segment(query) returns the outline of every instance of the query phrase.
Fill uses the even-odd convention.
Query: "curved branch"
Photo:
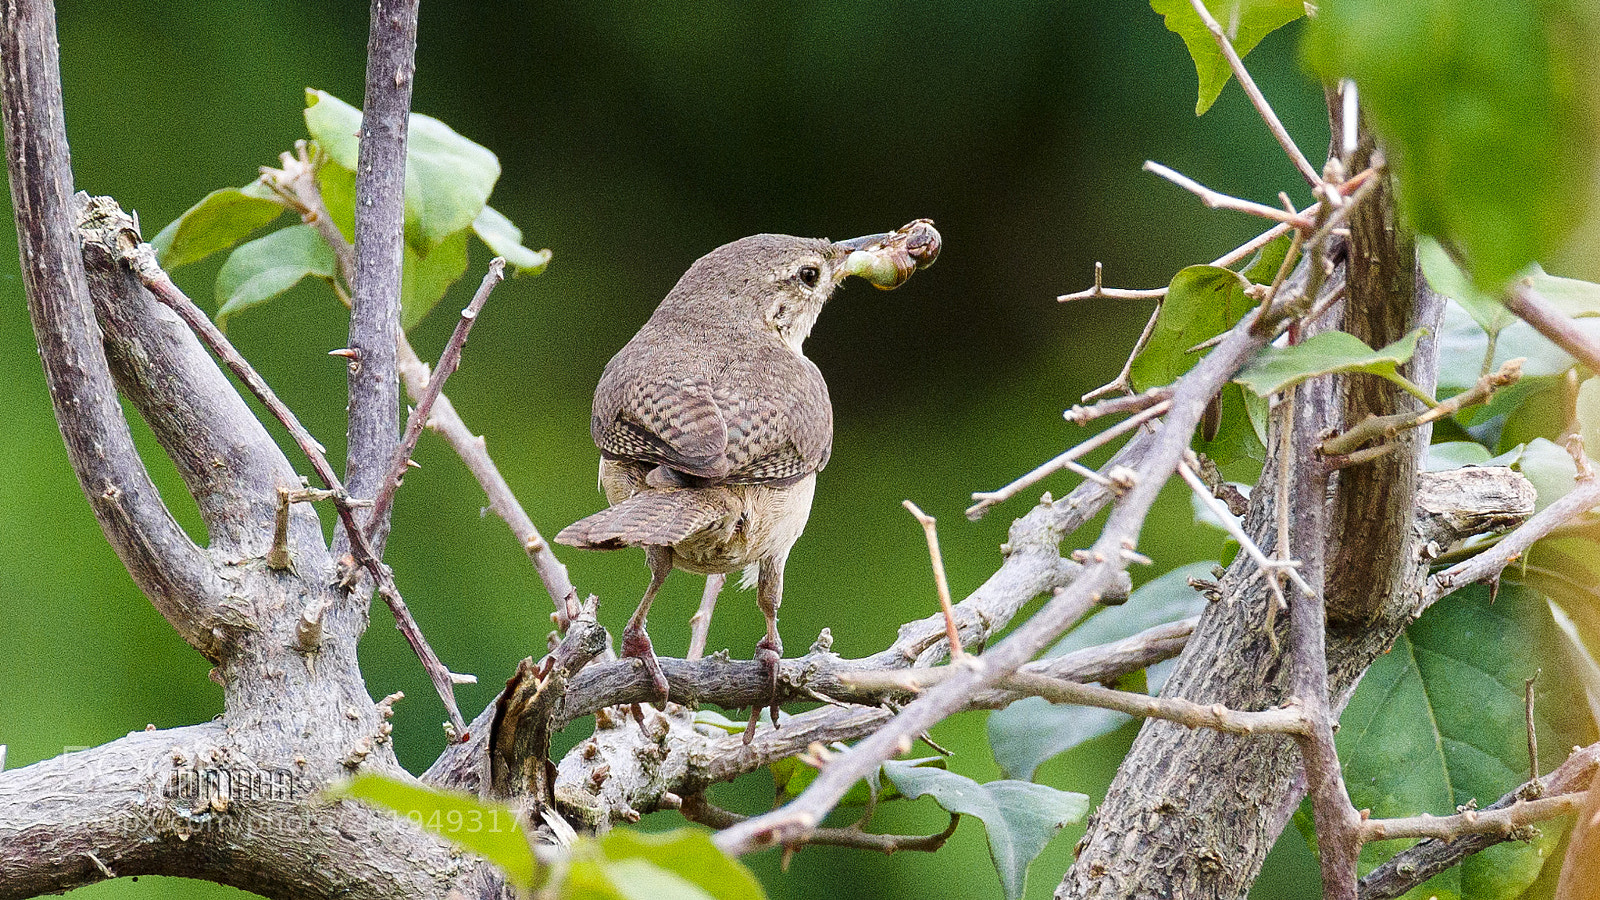
[[[120,262],[122,244],[139,240],[133,219],[111,199],[79,197],[79,219],[90,294],[94,302],[111,368],[119,388],[146,420],[196,500],[214,551],[227,560],[264,557],[272,540],[278,488],[298,488],[300,479],[284,454],[192,332],[173,311],[153,297],[133,271]],[[327,552],[317,518],[308,504],[292,511],[291,550],[297,561]]]
[[[64,124],[54,12],[48,1],[8,0],[0,24],[0,98],[3,109],[10,188],[30,313],[52,401],[71,464],[106,537],[142,591],[189,644],[214,659],[218,604],[226,592],[208,557],[180,527],[162,501],[138,455],[120,405],[96,325],[71,205],[72,181]]]
[[[209,723],[182,728],[134,733],[105,745],[0,773],[0,900],[54,893],[116,877],[150,874],[199,878],[286,900],[389,900],[393,897],[446,899],[453,888],[479,895],[502,880],[491,868],[394,814],[349,801],[330,803],[320,798],[318,785],[294,767],[264,768],[231,748],[234,738],[223,723]]]

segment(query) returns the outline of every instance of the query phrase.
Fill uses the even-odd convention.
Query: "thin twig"
[[[1097,261],[1094,286],[1081,291],[1059,296],[1057,302],[1065,302],[1102,297],[1117,299],[1161,299],[1167,292],[1167,288],[1147,289],[1126,289],[1104,288],[1102,284],[1102,265]],[[1220,267],[1232,266],[1291,230],[1291,226],[1287,224],[1278,224],[1212,261],[1208,265]],[[1314,204],[1301,211],[1303,216],[1316,208]]]
[[[1143,393],[1111,398],[1087,407],[1076,404],[1062,414],[1066,421],[1083,427],[1095,419],[1110,415],[1142,411],[1170,399],[1172,392],[1170,387],[1151,388]]]
[[[1234,710],[1218,704],[1202,704],[1179,698],[1164,698],[1053,677],[1028,670],[1021,670],[996,682],[996,688],[1022,695],[1040,697],[1054,704],[1071,704],[1107,709],[1138,717],[1164,719],[1195,728],[1204,727],[1237,734],[1277,733],[1284,734],[1302,734],[1306,726],[1303,715],[1295,706],[1256,711]],[[948,679],[945,668],[930,669],[886,670],[841,673],[841,680],[859,690],[919,691]]]
[[[1284,224],[1298,229],[1309,229],[1313,224],[1302,215],[1259,203],[1220,193],[1164,165],[1148,160],[1144,165],[1145,169],[1195,194],[1208,208],[1238,211]]]
[[[1288,406],[1289,424],[1294,436],[1289,457],[1278,460],[1280,478],[1292,478],[1291,502],[1297,513],[1287,553],[1300,561],[1299,580],[1289,611],[1289,697],[1304,713],[1307,730],[1295,739],[1302,756],[1319,847],[1319,858],[1325,895],[1332,900],[1356,900],[1359,816],[1349,800],[1333,738],[1335,716],[1329,694],[1324,595],[1324,552],[1328,542],[1326,501],[1329,475],[1321,466],[1295,463],[1307,457],[1316,438],[1316,404],[1302,403]]]
[[[1512,837],[1514,833],[1495,831],[1459,834],[1454,840],[1435,839],[1425,840],[1396,855],[1361,880],[1361,897],[1365,900],[1391,900],[1402,895],[1469,856]],[[1541,779],[1531,780],[1508,792],[1484,810],[1473,812],[1480,821],[1484,816],[1540,798],[1579,794],[1590,789],[1600,756],[1600,742],[1574,751],[1557,769]]]
[[[1482,834],[1510,838],[1534,823],[1571,814],[1577,811],[1586,796],[1586,792],[1573,792],[1534,800],[1518,800],[1506,808],[1491,810],[1467,810],[1452,816],[1421,815],[1412,817],[1366,820],[1360,824],[1360,837],[1363,843],[1383,840],[1431,838],[1449,841],[1471,834]]]
[[[1340,456],[1352,453],[1372,441],[1392,439],[1401,432],[1424,425],[1454,414],[1464,408],[1488,402],[1496,391],[1519,380],[1524,359],[1518,358],[1504,362],[1498,371],[1482,376],[1473,387],[1421,411],[1399,413],[1387,416],[1370,416],[1341,434],[1330,437],[1320,445],[1320,453],[1331,456]]]
[[[932,852],[940,849],[954,832],[959,822],[959,814],[951,813],[951,821],[944,831],[931,835],[898,835],[869,833],[857,827],[815,829],[803,840],[804,844],[837,846],[881,852],[887,855],[902,851]],[[744,822],[748,817],[714,806],[706,800],[702,793],[683,798],[680,810],[686,819],[719,830]]]
[[[1073,461],[1109,443],[1118,437],[1136,429],[1141,425],[1168,412],[1173,402],[1167,399],[1099,433],[1040,466],[1013,482],[993,492],[976,492],[971,496],[978,502],[966,510],[967,517],[975,521],[991,507],[1005,501],[1065,467],[1065,463]]]
[[[1199,500],[1210,509],[1231,537],[1238,541],[1242,550],[1251,558],[1262,571],[1270,576],[1274,573],[1284,573],[1301,591],[1309,591],[1310,587],[1297,570],[1298,563],[1289,558],[1277,559],[1269,558],[1259,546],[1239,525],[1235,517],[1222,501],[1216,498],[1196,472],[1198,461],[1192,458],[1192,451],[1187,460],[1179,464],[1177,471]],[[1275,578],[1271,582],[1276,603],[1287,603]]]
[[[415,70],[418,0],[371,0],[367,66],[355,190],[354,219],[355,264],[348,346],[360,356],[348,367],[349,410],[345,479],[352,496],[374,496],[399,441],[399,385],[396,349],[401,327],[400,305],[404,240],[404,189],[409,113]],[[375,509],[362,535],[380,560],[390,525]],[[334,549],[337,556],[356,543],[355,534],[335,535]]]
[[[497,256],[489,262],[488,270],[470,303],[463,311],[406,425],[405,432],[393,456],[387,474],[379,484],[368,526],[368,540],[375,545],[380,523],[387,520],[390,507],[407,469],[419,438],[446,381],[457,369],[469,334],[494,288],[504,278],[505,260]]]
[[[1600,373],[1600,342],[1581,329],[1574,320],[1541,295],[1530,279],[1523,278],[1504,296],[1504,304],[1509,310],[1576,359],[1592,373]]]
[[[125,252],[124,258],[155,297],[176,312],[226,366],[238,377],[284,426],[307,457],[319,479],[335,494],[335,508],[352,542],[352,551],[357,563],[367,569],[395,617],[397,626],[421,661],[446,708],[458,738],[466,731],[452,691],[455,679],[434,653],[394,584],[392,573],[377,557],[356,517],[344,486],[328,460],[323,449],[262,378],[201,309],[181,291],[155,262],[154,251],[145,243]]]
[[[1130,394],[1134,390],[1131,378],[1131,372],[1134,362],[1147,346],[1153,335],[1161,313],[1163,302],[1158,302],[1131,350],[1127,354],[1124,362],[1117,376],[1111,381],[1083,395],[1082,400],[1086,402],[1115,393]]]
[[[948,582],[938,541],[935,518],[924,513],[915,503],[908,499],[902,504],[921,525],[925,533],[939,601],[945,621],[951,662],[958,662],[965,654],[961,645],[959,633],[955,620]]]
[[[1525,723],[1530,764],[1530,780],[1537,781],[1540,776],[1539,769],[1538,748],[1535,717],[1535,700],[1534,685],[1542,671],[1542,668],[1536,670],[1533,676],[1525,679]]]
[[[1260,91],[1225,32],[1206,7],[1203,0],[1190,0],[1200,18],[1217,42],[1232,71],[1270,131],[1280,144],[1294,165],[1310,185],[1315,186],[1323,180],[1295,143]]]

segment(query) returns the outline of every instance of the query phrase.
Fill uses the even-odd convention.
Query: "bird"
[[[783,647],[777,624],[786,560],[809,519],[817,475],[831,458],[834,415],[824,377],[802,348],[825,304],[848,275],[857,275],[880,289],[893,289],[936,259],[943,241],[930,219],[917,219],[897,230],[838,242],[776,234],[758,234],[722,245],[694,262],[637,333],[607,364],[595,389],[590,432],[600,452],[599,482],[610,507],[571,524],[555,537],[558,543],[594,551],[644,547],[651,580],[622,635],[621,656],[639,659],[662,703],[670,691],[646,630],[650,606],[673,568],[710,576],[742,571],[744,588],[753,585],[767,628],[754,653],[768,686],[773,723],[777,724],[777,675]],[[751,740],[762,706],[753,707],[744,740]]]

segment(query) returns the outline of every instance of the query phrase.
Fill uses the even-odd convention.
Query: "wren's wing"
[[[792,483],[825,467],[831,452],[832,412],[825,382],[813,363],[795,354],[780,354],[764,359],[751,360],[760,373],[738,372],[740,376],[716,387],[713,394],[727,427],[729,472],[724,481],[733,484]],[[743,387],[754,384],[766,388],[758,394]]]
[[[764,347],[733,355],[726,365],[710,372],[694,372],[692,365],[644,372],[625,351],[606,370],[597,389],[591,431],[604,456],[668,467],[715,483],[790,483],[824,467],[831,451],[832,413],[825,382],[813,363],[790,351]]]
[[[728,471],[726,456],[729,434],[709,383],[705,378],[666,373],[651,377],[627,377],[631,373],[613,371],[609,367],[597,389],[592,426],[593,439],[605,456],[667,466],[699,477],[720,478]]]

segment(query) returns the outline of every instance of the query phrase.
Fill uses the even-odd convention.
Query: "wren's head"
[[[730,329],[749,334],[769,330],[799,354],[823,306],[846,274],[841,265],[851,251],[829,241],[762,233],[726,244],[698,259],[662,303],[655,318],[691,322],[706,330]]]
[[[662,324],[677,323],[708,331],[727,328],[747,334],[771,332],[798,354],[829,297],[846,277],[857,274],[880,288],[891,289],[903,283],[915,269],[931,264],[938,254],[940,238],[928,220],[918,220],[897,231],[838,242],[762,233],[723,245],[697,260],[663,301],[652,321]]]

